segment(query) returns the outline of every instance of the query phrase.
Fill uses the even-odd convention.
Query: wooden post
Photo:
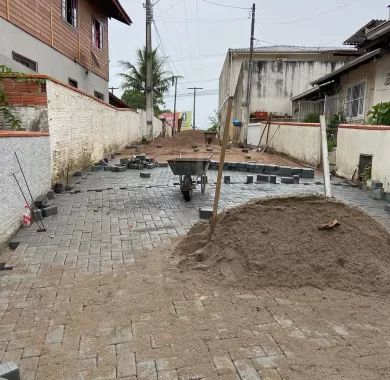
[[[321,140],[322,148],[322,152],[323,174],[324,178],[325,196],[328,197],[332,197],[331,192],[330,173],[329,164],[328,147],[326,129],[326,123],[325,116],[321,114],[320,118]]]
[[[223,172],[223,168],[225,160],[226,151],[226,147],[229,134],[229,129],[231,118],[232,106],[233,102],[233,98],[231,95],[228,99],[227,112],[223,134],[222,145],[220,156],[216,188],[215,193],[213,208],[213,212],[211,220],[211,226],[209,239],[211,239],[215,229],[217,220],[218,204],[219,204],[221,185]]]

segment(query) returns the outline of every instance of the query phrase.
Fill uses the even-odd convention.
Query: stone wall
[[[49,137],[47,133],[0,131],[0,221],[0,246],[5,243],[10,236],[17,231],[21,224],[25,202],[21,194],[13,175],[14,172],[26,195],[28,193],[21,172],[18,167],[14,152],[17,153],[30,188],[34,198],[47,192],[51,186],[50,147]]]

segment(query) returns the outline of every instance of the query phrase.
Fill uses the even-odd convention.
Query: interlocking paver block
[[[146,360],[148,361],[143,361],[137,362],[137,379],[140,380],[157,380],[157,373],[155,363],[153,360]]]
[[[240,377],[240,379],[245,380],[261,380],[261,379],[258,373],[254,367],[250,359],[243,359],[241,360],[236,360],[235,359],[234,364]]]
[[[46,343],[51,344],[57,343],[61,343],[63,339],[63,337],[65,326],[63,325],[55,325],[49,327],[46,338]]]
[[[137,372],[136,367],[135,353],[132,351],[129,343],[116,344],[116,351],[117,357],[116,355],[117,369],[117,377],[121,378],[122,377],[132,376],[136,376]]]
[[[257,175],[257,181],[260,182],[269,182],[269,180],[270,176],[268,175],[261,174]]]
[[[284,184],[294,184],[294,178],[292,177],[282,177],[281,179],[281,183]]]
[[[206,220],[211,218],[213,213],[213,209],[211,208],[203,208],[199,209],[199,217],[200,219],[204,219]]]
[[[219,375],[222,375],[236,372],[236,371],[235,367],[230,358],[228,354],[221,356],[214,356],[213,359],[214,364],[217,371]]]

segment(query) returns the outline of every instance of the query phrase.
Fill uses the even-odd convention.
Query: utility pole
[[[187,89],[192,90],[194,91],[193,100],[193,123],[192,127],[195,131],[196,123],[195,125],[196,117],[196,92],[197,90],[201,90],[204,88],[196,87],[192,87]]]
[[[250,120],[250,111],[251,89],[252,82],[253,66],[253,58],[254,40],[255,16],[256,6],[253,2],[251,13],[252,18],[251,25],[250,48],[249,60],[248,67],[248,76],[246,100],[246,111],[245,120],[242,127],[240,142],[246,146],[247,138],[248,128]]]
[[[182,78],[181,76],[177,76],[173,75],[172,77],[173,83],[175,87],[174,103],[173,120],[173,130],[175,129],[176,123],[176,112],[177,94],[177,86],[178,78]]]
[[[150,142],[154,139],[153,122],[153,78],[152,55],[152,45],[151,26],[153,19],[153,10],[151,0],[146,0],[145,9],[146,7],[146,73],[146,86],[145,90],[146,98],[146,108],[147,138]]]
[[[114,94],[114,90],[118,89],[120,88],[114,87],[110,87],[109,89],[112,94]]]

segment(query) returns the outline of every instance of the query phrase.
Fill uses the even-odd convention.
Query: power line
[[[165,18],[159,17],[154,19],[159,20],[163,20],[167,22],[179,22],[198,23],[196,22],[205,23],[213,23],[211,24],[220,23],[230,22],[241,21],[247,21],[248,19],[247,17],[231,18],[220,18],[216,19],[206,18],[201,18],[198,20],[194,19],[176,18]]]
[[[229,5],[218,3],[208,0],[199,0],[201,1],[218,6],[224,7],[227,8],[239,9],[246,10],[251,10],[251,8],[247,7],[242,7]]]
[[[167,49],[166,49],[160,34],[156,24],[154,20],[153,19],[153,24],[156,37],[160,47],[161,47],[163,54],[165,55],[165,59],[166,59],[171,68],[172,72],[178,72],[178,71],[175,65],[170,59]]]
[[[196,94],[197,98],[199,96],[207,96],[216,95],[219,93],[219,89],[209,89],[211,90],[206,90],[197,92]],[[193,97],[193,92],[188,92],[184,93],[179,93],[178,92],[177,97]],[[164,95],[165,98],[174,98],[174,94]]]
[[[354,0],[349,2],[335,8],[316,14],[310,16],[292,20],[287,21],[273,22],[259,21],[258,24],[276,25],[289,24],[305,21],[319,17],[333,12],[353,4],[361,1],[363,0]],[[201,1],[205,1],[207,0],[203,0]]]

